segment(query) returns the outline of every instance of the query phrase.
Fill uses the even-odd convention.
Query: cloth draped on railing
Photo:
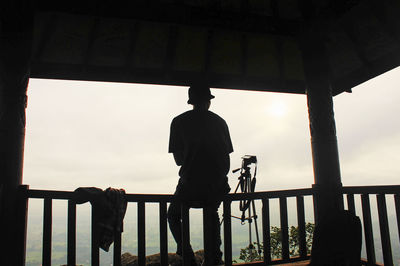
[[[73,200],[78,204],[89,202],[91,203],[94,210],[94,223],[96,227],[96,231],[99,235],[99,247],[108,252],[110,246],[113,242],[115,233],[123,232],[123,221],[127,206],[127,201],[125,198],[125,189],[120,189],[108,188],[103,191],[102,189],[94,187],[80,187],[74,191]]]

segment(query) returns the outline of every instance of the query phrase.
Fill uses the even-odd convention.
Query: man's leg
[[[168,219],[169,226],[172,234],[177,244],[177,249],[176,253],[181,256],[182,256],[183,252],[182,247],[182,219],[181,206],[181,202],[175,200],[174,199],[169,206],[167,215]],[[190,250],[194,257],[194,253],[191,247],[192,246],[189,246]]]
[[[179,255],[182,255],[182,236],[181,225],[182,227],[181,218],[181,207],[179,202],[177,201],[172,201],[169,206],[167,216],[170,230],[177,244],[177,252],[175,252]]]

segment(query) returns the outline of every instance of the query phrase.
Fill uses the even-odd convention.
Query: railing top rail
[[[29,191],[28,189],[28,198],[42,198],[61,199],[68,200],[73,199],[74,192],[68,191],[43,190],[30,189]],[[173,195],[171,194],[126,194],[126,198],[128,202],[132,202],[141,201],[150,202],[171,201],[173,197]]]
[[[246,199],[267,199],[285,197],[309,196],[314,194],[314,188],[304,188],[302,189],[279,190],[273,191],[264,191],[249,193],[232,193],[227,195],[224,200],[234,201]],[[400,185],[391,185],[389,186],[351,186],[343,187],[342,190],[343,194],[400,194]],[[28,198],[42,198],[61,199],[68,200],[73,198],[73,192],[69,191],[43,190],[29,189],[27,194]],[[149,202],[160,202],[165,201],[170,202],[173,198],[173,194],[126,194],[126,198],[128,202],[136,202],[140,201]]]
[[[273,191],[264,191],[249,193],[240,193],[232,194],[234,193],[228,194],[225,198],[225,199],[235,201],[233,200],[254,199],[279,198],[282,197],[291,197],[302,196],[313,195],[314,191],[312,188],[305,188],[303,189],[279,190]]]
[[[400,194],[400,185],[381,185],[377,186],[347,186],[342,189],[343,194]]]
[[[67,200],[72,199],[73,195],[73,192],[69,191],[61,191],[49,190],[45,190],[29,189],[27,195],[28,198],[45,198],[58,199],[62,199]]]
[[[174,196],[171,194],[126,194],[126,198],[128,202],[136,202],[140,201],[149,202],[160,202],[165,201],[170,202],[173,198]]]
[[[262,192],[228,194],[223,200],[231,200],[231,201],[247,199],[260,199],[269,198],[290,197],[312,195],[314,190],[311,188],[304,189],[281,190],[275,191],[260,191]],[[28,192],[28,198],[43,198],[60,199],[69,200],[73,198],[73,192],[69,191],[42,190],[31,189]],[[173,198],[173,194],[126,194],[126,198],[128,202],[136,202],[140,201],[149,202],[158,202],[165,201],[170,202]]]

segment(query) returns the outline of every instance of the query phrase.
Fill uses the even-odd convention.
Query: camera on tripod
[[[242,164],[241,168],[236,169],[232,171],[234,173],[240,171],[240,175],[238,178],[239,181],[234,192],[234,193],[238,193],[238,189],[240,188],[240,193],[246,194],[255,192],[256,179],[257,169],[257,157],[252,155],[244,155],[242,158]],[[252,225],[254,221],[255,234],[256,232],[257,248],[258,254],[261,254],[260,242],[259,237],[257,221],[257,217],[255,204],[253,199],[248,199],[245,197],[239,201],[239,208],[242,213],[241,218],[233,215],[231,216],[240,220],[243,225],[247,220],[249,227],[249,245],[251,254],[255,250],[252,239]],[[250,164],[254,164],[254,174],[252,177]]]
[[[256,164],[257,164],[257,157],[252,155],[244,155],[242,158],[242,164],[241,168],[238,168],[232,171],[234,173],[238,172],[240,169],[242,173],[243,174],[246,172],[246,175],[250,173],[246,171],[249,170],[249,165],[253,163]],[[241,177],[245,177],[243,176],[245,175],[241,175]],[[241,179],[239,176],[239,180]],[[236,194],[236,191],[235,192]]]
[[[257,163],[257,157],[255,156],[250,155],[246,155],[242,157],[242,166],[247,166],[253,163]]]

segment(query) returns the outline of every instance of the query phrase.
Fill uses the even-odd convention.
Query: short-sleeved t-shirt
[[[170,138],[169,143],[169,153],[181,153],[183,157],[183,161],[179,173],[182,179],[189,181],[193,181],[199,179],[206,183],[212,183],[219,179],[226,179],[230,166],[229,154],[233,152],[233,148],[228,127],[224,119],[212,112],[207,110],[190,110],[174,118],[171,124]]]

